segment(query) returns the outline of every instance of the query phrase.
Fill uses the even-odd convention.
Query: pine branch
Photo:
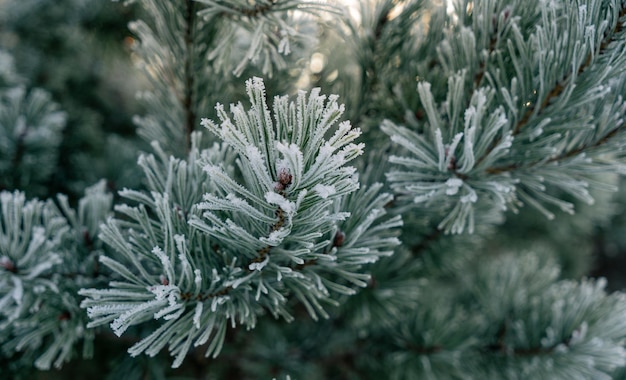
[[[263,311],[291,322],[290,299],[299,300],[312,318],[329,317],[321,303],[338,304],[334,297],[356,293],[350,286],[365,286],[368,275],[359,270],[364,266],[392,253],[390,248],[398,244],[395,228],[401,223],[398,217],[380,220],[385,215],[384,206],[392,196],[379,193],[380,184],[359,189],[354,168],[344,165],[360,154],[362,146],[351,142],[361,134],[346,122],[341,123],[330,138],[325,137],[344,111],[334,95],[327,100],[315,88],[309,97],[300,91],[296,102],[288,102],[288,97],[276,98],[273,119],[267,104],[264,84],[258,77],[246,82],[251,108],[246,111],[241,103],[232,107],[233,119],[218,105],[219,126],[207,119],[201,123],[219,137],[238,155],[237,163],[242,183],[235,181],[219,146],[200,152],[195,142],[187,160],[161,158],[160,164],[151,156],[142,156],[139,161],[147,176],[150,195],[125,189],[120,195],[140,203],[138,207],[119,205],[117,210],[126,220],[110,219],[102,229],[101,239],[118,253],[119,257],[101,256],[99,260],[122,278],[105,289],[81,289],[80,294],[88,297],[81,305],[91,318],[90,327],[109,323],[117,335],[121,335],[131,326],[152,318],[164,320],[157,329],[129,349],[133,355],[145,352],[153,356],[166,344],[176,356],[173,367],[181,365],[193,341],[197,345],[208,343],[207,355],[217,356],[223,346],[227,322],[229,318],[250,329],[255,327],[258,315]],[[190,343],[180,348],[180,338]]]
[[[533,103],[527,110],[522,119],[518,121],[513,131],[513,135],[517,135],[528,122],[536,111],[537,115],[541,114],[552,102],[553,100],[561,95],[569,83],[574,79],[571,72],[563,77],[553,88],[547,95],[541,103],[540,107],[536,110],[536,103]],[[626,16],[626,4],[621,8],[617,19],[618,21],[614,27],[613,30],[606,32],[598,50],[597,55],[600,56],[604,55],[609,46],[610,43],[614,41],[614,37],[622,31],[623,27],[622,23],[619,20]],[[578,68],[576,78],[592,67],[593,61],[593,57],[597,54],[590,50],[585,60]]]
[[[340,230],[338,230],[335,235],[331,246],[324,248],[324,255],[328,254],[328,248],[331,250],[336,249],[342,247],[345,240],[345,234]],[[318,264],[318,258],[314,258],[310,259],[304,261],[303,263],[292,266],[292,270],[293,269],[297,271],[301,271],[310,266]]]
[[[519,119],[512,131],[513,136],[518,135],[531,119],[543,113],[553,101],[559,97],[567,87],[570,82],[578,77],[592,67],[594,55],[601,56],[605,54],[610,44],[614,39],[622,30],[623,26],[620,20],[626,16],[626,5],[622,5],[620,9],[616,24],[613,29],[606,32],[597,53],[591,51],[587,54],[586,58],[576,71],[578,73],[574,79],[571,72],[567,73],[560,81],[556,82],[554,86],[547,94],[541,103],[536,102],[531,104],[520,120]],[[488,168],[486,171],[491,174],[496,174],[517,169],[517,163],[506,167],[498,168]],[[477,166],[483,161],[500,142],[502,138],[496,139],[489,149],[477,160]]]
[[[78,212],[68,206],[67,197],[58,196],[59,206],[50,200],[44,202],[36,200],[26,201],[23,193],[0,192],[0,305],[0,330],[3,336],[0,341],[4,351],[23,351],[33,356],[35,368],[48,369],[53,365],[58,368],[65,362],[70,360],[74,346],[81,342],[85,345],[84,358],[90,355],[89,348],[94,335],[92,331],[84,329],[86,316],[78,306],[77,291],[80,285],[94,285],[102,280],[97,272],[88,274],[92,257],[84,251],[100,244],[84,240],[85,232],[97,227],[110,210],[112,196],[104,192],[106,184],[102,181],[86,191],[86,195],[79,201]]]
[[[287,221],[285,212],[280,206],[276,208],[275,214],[277,221],[270,227],[270,231],[273,232],[279,231],[285,224]],[[252,270],[250,265],[256,263],[258,264],[263,262],[266,259],[272,248],[271,244],[266,246],[258,250],[257,251],[257,257],[250,261],[246,266],[250,272]],[[285,172],[281,172],[283,173],[278,176],[283,178],[277,181],[276,187],[280,189],[278,193],[285,197],[287,188],[291,183],[291,179],[293,177],[289,174],[285,174]]]
[[[492,20],[493,30],[489,32],[491,36],[489,41],[489,45],[486,50],[486,54],[484,58],[480,60],[479,66],[477,71],[474,76],[473,81],[473,91],[480,87],[487,71],[487,67],[489,63],[489,60],[493,52],[495,52],[498,47],[499,42],[501,41],[500,36],[501,30],[497,29],[500,27],[499,19],[494,15]],[[511,15],[511,9],[505,8],[501,14],[503,24],[506,24],[509,19]]]
[[[585,152],[589,152],[606,144],[612,141],[612,139],[621,132],[626,131],[626,123],[624,123],[615,128],[598,140],[590,144],[586,144],[582,146],[549,158],[528,163],[515,164],[499,167],[491,167],[486,170],[487,173],[492,174],[500,174],[517,170],[523,168],[525,169],[547,164],[560,162],[577,156]]]

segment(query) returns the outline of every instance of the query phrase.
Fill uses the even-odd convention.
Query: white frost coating
[[[330,196],[335,194],[336,193],[336,189],[334,185],[328,185],[318,184],[314,186],[313,190],[319,194],[321,198],[326,199]]]
[[[445,165],[445,169],[447,170],[447,169],[451,164],[452,159],[455,159],[455,152],[457,147],[464,135],[464,133],[463,132],[459,132],[453,137],[452,141],[448,147],[447,149],[447,153]]]
[[[259,281],[256,294],[255,296],[255,300],[258,301],[260,300],[261,294],[268,294],[268,290],[264,283],[264,282],[261,277],[261,279]]]
[[[414,196],[413,202],[416,203],[420,203],[425,201],[435,195],[435,191],[434,190],[425,194],[419,195],[415,197]]]
[[[325,160],[332,155],[332,153],[336,149],[327,142],[322,146],[320,147],[318,156],[315,161],[320,160]]]
[[[445,169],[446,168],[444,164],[446,160],[447,153],[444,145],[443,142],[442,134],[440,129],[436,129],[435,132],[435,144],[437,149],[438,155],[438,167],[439,171],[444,171]]]
[[[448,188],[446,190],[446,194],[449,195],[453,195],[457,194],[460,188],[463,184],[462,180],[458,178],[450,178],[445,183]]]
[[[175,303],[179,296],[179,287],[172,285],[157,285],[149,287],[149,291],[153,293],[156,300],[163,300],[167,298],[170,304]]]
[[[465,195],[460,198],[461,203],[475,203],[477,200],[477,195],[475,191],[473,189],[469,188],[469,193]]]
[[[280,141],[276,141],[275,145],[277,150],[282,153],[286,156],[296,156],[300,154],[302,154],[298,145],[293,143],[289,144],[284,144]]]
[[[231,298],[227,296],[222,296],[224,297],[219,297],[213,298],[212,302],[211,303],[211,310],[214,314],[217,310],[217,307],[223,304],[228,300]]]
[[[253,171],[257,178],[263,185],[267,187],[271,187],[272,181],[271,177],[269,173],[266,161],[267,159],[256,146],[250,145],[246,145],[246,154]]]
[[[182,235],[178,234],[174,236],[177,249],[179,252],[178,258],[181,263],[181,270],[183,278],[190,278],[192,274],[191,271],[191,265],[187,257],[187,249],[185,237]]]
[[[138,305],[126,311],[113,321],[111,322],[110,327],[118,337],[122,335],[132,323],[135,318],[143,312],[149,309],[163,305],[164,300],[157,300],[155,299]]]
[[[154,314],[154,319],[158,319],[162,318],[165,320],[177,319],[184,313],[185,309],[183,304],[174,303],[163,309],[159,311]]]
[[[278,159],[276,162],[276,171],[277,173],[286,172],[290,172],[290,169],[288,164],[286,160],[284,159]]]
[[[177,319],[185,310],[183,303],[178,303],[179,298],[180,300],[178,289],[179,288],[175,287],[175,291],[169,292],[167,296],[168,306],[154,314],[154,318],[157,319],[163,317],[164,320]]]
[[[290,182],[293,181],[292,187],[298,187],[299,182],[301,181],[304,169],[304,156],[299,146],[293,143],[289,144],[284,144],[280,142],[276,142],[275,145],[276,148],[285,158],[277,161],[277,173],[286,172],[294,177],[290,178]]]
[[[588,330],[588,325],[587,321],[583,321],[579,328],[573,331],[570,341],[570,345],[575,345],[583,342],[587,336]]]
[[[289,55],[291,51],[290,48],[289,40],[288,35],[288,31],[282,28],[280,32],[281,38],[280,42],[279,40],[278,48],[278,52],[285,55]]]
[[[202,284],[202,273],[200,269],[195,269],[194,272],[195,276],[194,278],[195,290],[196,292],[200,292]]]
[[[274,246],[278,246],[284,239],[284,238],[288,236],[292,229],[283,227],[273,231],[272,231],[268,237],[262,237],[258,239],[262,242],[267,245]]]
[[[12,277],[14,288],[12,292],[12,297],[15,301],[17,305],[21,305],[23,297],[23,286],[22,281],[19,277],[15,276]]]
[[[472,169],[474,165],[475,161],[474,152],[474,143],[476,127],[473,126],[466,130],[464,142],[464,151],[462,161],[462,166],[458,169],[460,173],[465,173]]]
[[[45,271],[58,264],[61,264],[62,261],[58,254],[55,253],[50,255],[45,262],[40,263],[30,270],[29,274],[25,277],[28,279],[32,279],[38,276]]]
[[[221,280],[221,278],[218,273],[216,269],[214,267],[212,270],[212,281],[211,281],[213,284],[216,283]]]
[[[468,129],[473,120],[476,116],[477,112],[476,111],[476,107],[472,105],[465,110],[464,115],[465,129]]]
[[[229,192],[226,196],[226,198],[234,207],[238,208],[243,207],[248,205],[248,203],[244,200],[238,197],[234,194]],[[218,204],[218,203],[220,200],[219,198],[214,196],[211,194],[206,194],[205,197],[210,195],[213,199],[211,200],[216,200],[217,202],[214,201],[214,204]]]
[[[509,133],[503,140],[499,145],[497,149],[501,149],[504,150],[510,148],[514,139],[514,137]]]
[[[263,156],[257,147],[252,145],[247,145],[246,148],[246,154],[249,160],[255,167],[264,162]]]
[[[182,253],[187,251],[186,250],[185,238],[184,236],[180,234],[177,234],[173,236],[176,244],[177,249]]]
[[[185,278],[189,278],[191,275],[191,266],[185,254],[181,252],[178,256],[178,257],[181,263],[181,272],[183,273],[182,277]]]
[[[194,314],[193,319],[193,323],[197,330],[198,329],[200,328],[200,319],[203,309],[203,302],[197,302],[196,305]]]
[[[256,270],[261,271],[269,262],[269,254],[268,256],[267,254],[262,262],[254,262],[249,265],[249,269],[250,271],[254,271]]]
[[[156,255],[160,260],[165,271],[165,274],[168,281],[173,282],[174,282],[175,278],[173,270],[170,259],[169,258],[163,251],[160,247],[156,246],[152,249],[152,253]]]
[[[281,195],[275,192],[265,192],[265,198],[268,203],[279,206],[286,213],[291,215],[295,213],[296,209],[295,204],[289,201]]]

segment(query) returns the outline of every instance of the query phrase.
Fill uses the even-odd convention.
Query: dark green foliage
[[[626,379],[626,301],[619,264],[624,261],[624,189],[626,133],[626,1],[477,0],[381,0],[320,2],[304,0],[130,0],[123,3],[94,0],[0,0],[0,379],[65,378],[122,379]]]

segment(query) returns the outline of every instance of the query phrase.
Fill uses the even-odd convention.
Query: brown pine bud
[[[285,186],[285,188],[291,184],[292,182],[293,177],[292,176],[287,168],[281,168],[278,173],[278,182],[284,186]]]
[[[345,239],[345,233],[344,233],[340,230],[338,230],[335,235],[334,239],[333,240],[333,246],[335,247],[339,247],[343,246]]]

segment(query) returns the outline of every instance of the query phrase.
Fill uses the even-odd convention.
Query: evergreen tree
[[[598,253],[623,248],[623,207],[626,191],[618,191],[626,160],[626,0],[370,0],[358,2],[299,0],[130,0],[125,5],[94,0],[32,1],[0,1],[0,358],[0,378],[309,379],[626,379],[626,296],[618,279],[600,277]]]

